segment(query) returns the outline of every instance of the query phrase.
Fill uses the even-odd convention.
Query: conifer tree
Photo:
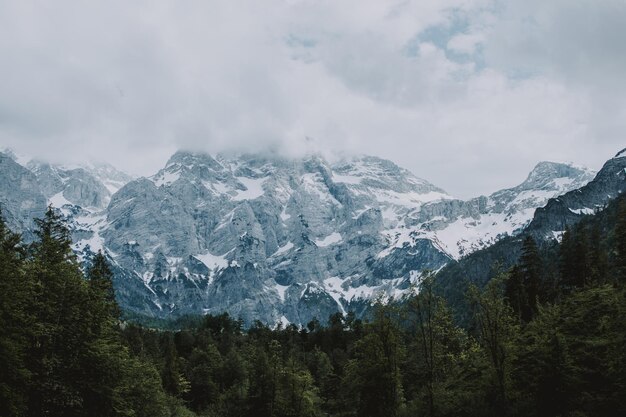
[[[560,247],[560,264],[561,280],[563,287],[567,290],[584,287],[589,281],[590,272],[588,263],[589,257],[589,250],[587,242],[587,236],[585,228],[578,224],[574,229],[566,230],[564,234]]]
[[[522,282],[523,291],[521,307],[521,317],[523,321],[529,322],[537,311],[537,307],[541,280],[541,260],[535,240],[531,236],[527,236],[523,242],[522,253],[517,271],[520,275]]]
[[[27,347],[31,334],[33,322],[32,317],[32,286],[24,272],[24,252],[21,246],[21,237],[11,232],[7,227],[0,212],[0,379],[0,416],[17,416],[23,414],[26,404],[26,395],[30,374],[28,367]]]
[[[606,283],[608,279],[608,270],[609,266],[608,261],[608,252],[603,245],[602,233],[601,233],[599,224],[596,224],[591,227],[589,238],[589,249],[587,262],[589,266],[590,282],[597,285]]]
[[[525,306],[527,302],[527,296],[524,284],[524,280],[522,272],[520,269],[519,265],[515,265],[511,270],[505,284],[505,296],[507,301],[516,315],[519,322],[522,322],[522,315],[525,309]]]
[[[193,407],[198,410],[204,411],[212,404],[217,402],[219,391],[218,381],[215,380],[218,375],[218,366],[222,363],[222,359],[217,349],[213,344],[209,344],[205,349],[194,348],[188,358],[188,370],[186,374],[190,384],[189,391],[186,396]]]
[[[618,214],[617,223],[615,229],[615,248],[614,252],[615,258],[615,264],[618,282],[623,286],[626,285],[626,199],[622,199],[618,208]]]
[[[175,344],[173,340],[173,335],[169,334],[164,337],[164,347],[163,347],[165,363],[161,374],[164,388],[168,393],[175,397],[182,397],[182,395],[188,391],[188,383],[182,373],[180,361]]]
[[[113,274],[103,253],[100,250],[94,257],[89,268],[87,270],[86,275],[92,295],[92,307],[102,319],[109,318],[117,318],[120,313],[119,308],[115,299],[115,294],[113,286]]]
[[[116,326],[116,307],[111,289],[111,274],[103,255],[97,255],[93,264],[88,270],[89,280],[85,279],[78,262],[71,249],[70,233],[59,214],[50,206],[43,219],[36,221],[38,239],[30,247],[31,256],[25,270],[34,282],[34,318],[32,342],[28,351],[31,374],[27,416],[82,416],[163,415],[167,409],[160,382],[152,364],[143,363],[130,357],[128,349],[121,345]]]
[[[35,335],[31,353],[33,376],[33,382],[29,400],[29,410],[32,415],[78,415],[82,406],[80,379],[80,353],[84,351],[90,336],[89,296],[87,287],[77,261],[71,250],[71,240],[69,231],[64,224],[61,217],[53,208],[49,207],[43,218],[36,220],[38,240],[31,245],[32,259],[28,266],[27,273],[31,274],[35,287],[35,295],[34,299],[37,323],[34,330]]]

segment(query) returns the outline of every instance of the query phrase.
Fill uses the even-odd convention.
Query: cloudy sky
[[[279,151],[292,156],[316,150],[330,155],[365,153],[388,158],[462,198],[520,183],[538,160],[572,161],[595,168],[626,145],[626,0],[232,0],[216,1],[110,0],[105,2],[0,0],[0,145],[53,161],[76,162],[87,158],[105,160],[135,175],[148,175],[156,171],[178,147],[211,151]]]

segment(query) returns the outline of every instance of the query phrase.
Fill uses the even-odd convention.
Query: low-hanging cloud
[[[100,3],[65,0],[52,3],[27,0],[0,4],[0,144],[38,157],[61,161],[102,158],[138,176],[156,171],[176,149],[185,148],[212,152],[274,150],[293,156],[313,151],[375,154],[393,160],[458,196],[468,197],[520,182],[535,162],[544,159],[571,160],[596,168],[622,145],[626,111],[623,43],[626,31],[619,21],[625,9],[621,1],[558,2],[475,0],[390,1],[272,0],[256,2],[242,0],[173,2],[164,0],[127,2],[116,0]],[[536,33],[529,37],[525,26],[531,16]]]

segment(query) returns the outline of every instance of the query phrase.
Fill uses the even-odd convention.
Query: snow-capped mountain
[[[86,163],[72,166],[53,164],[17,154],[8,148],[0,152],[35,175],[39,186],[39,191],[47,198],[48,203],[60,208],[66,205],[71,206],[78,206],[92,212],[105,209],[112,195],[134,178],[105,163]]]
[[[542,207],[552,198],[580,188],[593,179],[596,173],[588,169],[568,164],[549,162],[541,162],[535,166],[524,182],[515,187],[496,192],[487,197],[482,196],[468,201],[442,201],[428,204],[412,216],[413,223],[418,229],[414,236],[418,238],[430,238],[455,259],[465,256],[477,250],[493,244],[504,236],[516,234],[526,227],[532,219],[536,208]]]
[[[626,147],[605,163],[594,179],[584,186],[549,200],[545,205],[537,210],[526,230],[537,239],[546,239],[554,236],[559,237],[566,229],[579,221],[582,216],[593,214],[602,209],[614,198],[626,191]]]
[[[451,198],[441,190],[387,161],[371,157],[364,157],[333,165],[316,156],[298,160],[259,156],[216,157],[180,152],[171,158],[166,167],[152,177],[131,182],[114,195],[107,210],[107,224],[98,235],[119,267],[136,273],[153,292],[157,311],[192,311],[199,306],[207,312],[228,311],[247,320],[260,317],[267,321],[286,320],[303,323],[314,317],[326,317],[331,311],[350,309],[350,303],[382,291],[388,293],[404,285],[423,268],[438,268],[447,262],[448,256],[433,246],[429,239],[418,242],[423,254],[414,253],[408,263],[402,253],[413,249],[401,248],[388,256],[377,256],[389,246],[384,231],[396,227],[409,212],[430,201]]]
[[[455,262],[451,262],[437,274],[436,280],[439,292],[450,302],[459,306],[465,303],[465,293],[469,284],[483,285],[500,271],[505,270],[515,265],[521,255],[524,238],[530,236],[540,245],[555,239],[560,239],[567,228],[575,225],[585,216],[601,211],[614,199],[626,192],[626,148],[605,163],[594,179],[583,186],[549,199],[545,205],[535,210],[531,221],[521,233],[501,240],[484,250],[477,251]],[[499,268],[493,269],[494,264],[499,264]],[[468,308],[460,308],[461,314]],[[457,318],[465,320],[462,316]]]
[[[25,166],[36,175],[42,191],[52,205],[56,207],[61,207],[65,205],[76,205],[94,211],[105,209],[112,195],[133,178],[108,165],[103,164],[97,165],[67,166],[55,165],[39,161],[29,161]]]
[[[435,186],[386,160],[363,155],[332,164],[317,155],[293,160],[270,155],[218,155],[177,152],[155,176],[133,180],[111,170],[70,169],[38,163],[20,167],[34,189],[52,203],[61,206],[72,227],[76,250],[83,257],[103,248],[115,269],[117,294],[122,307],[134,313],[164,317],[179,314],[227,311],[249,323],[253,320],[305,323],[314,317],[323,319],[335,311],[359,310],[375,296],[401,296],[425,269],[438,270],[451,261],[523,229],[532,218],[535,209],[544,205],[548,199],[580,187],[592,179],[595,173],[568,164],[540,163],[520,186],[467,201],[457,200]],[[117,191],[106,187],[111,178],[117,185],[126,184]]]

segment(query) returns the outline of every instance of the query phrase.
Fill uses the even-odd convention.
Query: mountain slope
[[[294,160],[262,155],[213,156],[178,151],[155,176],[130,182],[113,196],[98,231],[97,247],[105,247],[116,266],[135,282],[136,295],[128,293],[128,304],[135,298],[152,300],[134,312],[142,314],[164,316],[190,313],[227,311],[248,321],[254,320],[305,323],[314,317],[326,317],[333,312],[360,308],[361,303],[379,295],[401,295],[425,269],[438,270],[459,254],[442,245],[432,227],[437,222],[445,227],[460,221],[494,224],[493,215],[501,215],[505,223],[522,210],[532,210],[569,187],[578,187],[592,178],[589,171],[560,164],[540,163],[523,185],[468,202],[453,199],[442,190],[388,161],[373,157],[358,157],[331,164],[317,156]],[[510,227],[484,239],[481,244],[486,245],[515,229]],[[479,208],[466,219],[467,207]],[[480,227],[467,228],[482,238]],[[460,239],[470,240],[461,232]]]
[[[417,214],[415,222],[420,228],[419,236],[432,238],[454,258],[458,259],[480,249],[491,245],[507,235],[514,235],[524,229],[532,219],[536,208],[544,206],[551,198],[582,187],[594,178],[595,172],[566,164],[550,162],[540,162],[531,172],[523,183],[515,187],[496,192],[487,197],[480,197],[465,201],[454,200],[437,202],[427,205]]]
[[[607,161],[592,181],[580,188],[550,199],[545,206],[537,209],[531,221],[523,232],[515,236],[508,237],[487,248],[476,252],[456,262],[450,263],[437,274],[437,287],[452,305],[461,306],[465,304],[465,293],[470,283],[482,285],[488,281],[499,271],[506,270],[517,262],[521,253],[522,244],[525,236],[531,236],[541,245],[549,245],[552,241],[560,239],[565,229],[574,225],[586,216],[602,210],[607,204],[626,191],[626,150],[622,150],[613,158]]]
[[[369,156],[352,157],[332,164],[317,156],[291,160],[273,155],[210,155],[178,151],[156,175],[131,181],[110,168],[98,173],[93,167],[60,167],[38,162],[27,163],[42,195],[63,211],[72,229],[75,250],[84,259],[103,249],[115,269],[115,284],[120,305],[130,313],[164,318],[188,314],[228,312],[249,322],[253,320],[305,323],[314,317],[323,318],[337,311],[361,310],[371,299],[380,296],[399,296],[405,293],[425,269],[438,270],[452,261],[521,231],[529,222],[535,209],[545,204],[549,198],[579,187],[593,178],[593,172],[569,165],[545,162],[538,164],[521,185],[467,201],[455,199],[441,189],[386,160]],[[113,193],[107,178],[125,185]]]
[[[391,250],[389,256],[377,256],[389,247],[383,231],[387,227],[395,227],[408,212],[433,199],[451,198],[441,190],[386,161],[369,157],[343,162],[335,167],[318,157],[295,160],[258,156],[216,157],[180,152],[170,159],[165,168],[150,178],[130,182],[113,197],[107,211],[107,225],[102,232],[104,244],[119,267],[133,272],[155,296],[153,305],[144,314],[178,314],[203,311],[218,312],[226,310],[247,320],[261,318],[267,321],[287,320],[303,323],[315,316],[323,317],[339,309],[347,309],[352,300],[378,292],[392,293],[400,282],[390,283],[389,276],[408,285],[409,279],[424,267],[438,268],[450,259],[425,239],[421,244],[423,252],[407,261],[402,248]]]

